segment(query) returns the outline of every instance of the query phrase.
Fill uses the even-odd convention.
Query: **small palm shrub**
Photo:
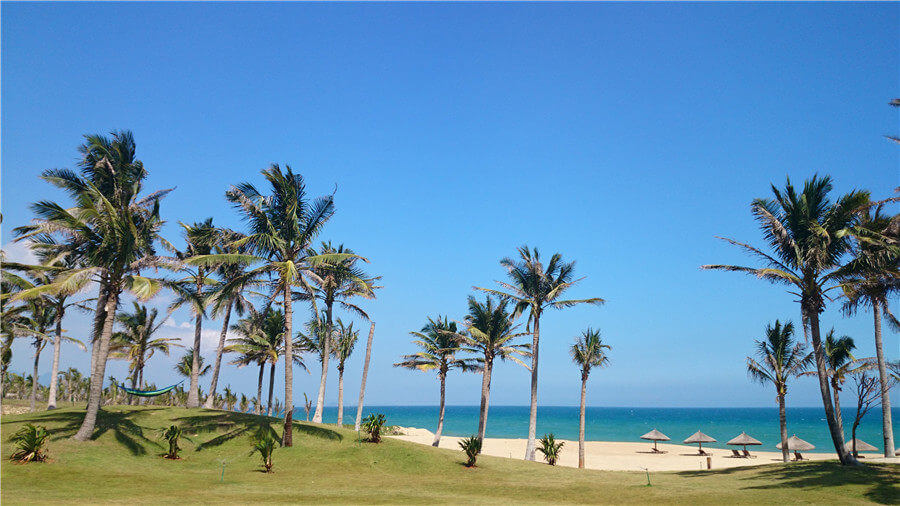
[[[475,467],[477,456],[481,452],[482,444],[482,440],[476,436],[472,435],[459,441],[459,445],[465,453],[467,457],[466,467]]]
[[[362,425],[365,432],[368,433],[370,442],[379,443],[381,440],[381,432],[385,425],[386,421],[385,415],[378,413],[380,414],[370,414],[364,419]]]
[[[564,445],[563,441],[557,442],[553,434],[549,433],[540,438],[540,447],[537,448],[543,455],[548,464],[552,466],[555,465],[558,460],[561,449]]]
[[[45,447],[46,442],[49,437],[49,433],[45,427],[26,424],[8,440],[16,445],[16,449],[10,458],[19,462],[42,462],[46,460],[48,456]]]
[[[178,445],[179,438],[182,437],[182,429],[176,425],[172,425],[162,432],[162,438],[168,442],[168,452],[163,456],[168,459],[179,459],[178,453],[181,449]]]
[[[280,443],[274,430],[267,424],[262,424],[253,439],[253,447],[250,454],[259,453],[262,460],[262,464],[266,473],[272,472],[273,462],[273,456],[274,450]]]

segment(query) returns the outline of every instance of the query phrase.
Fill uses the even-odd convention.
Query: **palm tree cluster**
[[[194,341],[174,369],[188,384],[143,402],[226,408],[239,407],[272,414],[284,411],[283,445],[292,445],[293,365],[305,369],[303,353],[316,353],[322,366],[315,420],[321,421],[330,357],[337,359],[341,402],[343,398],[343,373],[358,335],[352,324],[335,317],[338,310],[368,321],[368,314],[354,300],[375,298],[377,277],[369,276],[360,265],[369,261],[343,245],[323,242],[318,250],[314,244],[335,212],[334,195],[310,198],[302,175],[276,165],[262,171],[267,192],[247,182],[234,185],[224,193],[246,224],[245,232],[215,226],[212,218],[181,224],[185,246],[179,249],[162,236],[161,203],[170,190],[143,192],[148,172],[138,157],[133,134],[123,130],[105,135],[85,135],[77,168],[45,170],[40,177],[66,193],[71,201],[63,204],[45,200],[32,204],[33,221],[13,230],[17,241],[25,241],[40,261],[36,266],[3,262],[0,330],[3,388],[19,391],[25,383],[8,373],[14,338],[30,338],[34,347],[34,378],[37,374],[41,352],[49,343],[55,348],[47,408],[55,407],[62,380],[66,398],[87,400],[86,416],[73,439],[84,441],[92,435],[100,406],[126,397],[113,377],[104,389],[108,359],[127,360],[131,389],[155,389],[144,375],[156,354],[168,355],[182,345],[172,336],[160,335],[163,325],[178,308],[188,308],[193,316]],[[91,364],[87,389],[69,390],[85,383],[73,369],[59,374],[60,343],[78,342],[64,332],[63,319],[71,307],[94,313],[90,336]],[[223,354],[234,353],[233,365],[259,365],[259,387],[255,398],[239,397],[229,386],[219,389]],[[212,364],[205,364],[201,339],[204,319],[222,318],[222,326]],[[294,302],[306,303],[322,349],[312,349],[309,333],[293,333]],[[273,398],[274,368],[282,357],[285,363],[284,404]],[[163,289],[175,295],[164,316],[144,304]],[[264,365],[270,366],[268,403],[261,397]],[[133,295],[132,311],[120,310],[125,291]],[[33,407],[41,389],[34,380],[29,385]],[[97,287],[97,297],[77,297],[89,287]],[[200,378],[210,373],[209,390],[204,394]],[[229,341],[228,330],[237,335]]]

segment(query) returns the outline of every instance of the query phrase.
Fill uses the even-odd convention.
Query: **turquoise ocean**
[[[639,436],[655,428],[679,443],[699,429],[719,441],[708,446],[727,448],[724,443],[743,431],[762,442],[761,450],[775,450],[775,445],[780,441],[777,408],[658,408],[590,407],[586,409],[586,440],[639,442]],[[816,451],[828,451],[832,444],[822,408],[788,408],[787,413],[788,435],[794,434],[816,446]],[[487,437],[504,438],[527,438],[529,406],[491,406],[488,417]],[[389,425],[424,428],[434,432],[437,426],[438,406],[372,406],[364,408],[364,414],[376,412],[385,414]],[[578,407],[538,406],[537,436],[551,432],[558,438],[573,440],[578,436]],[[468,436],[477,431],[478,406],[447,406],[443,434],[454,436]],[[869,411],[857,431],[858,438],[881,449],[883,445],[881,411],[876,407]],[[852,421],[855,415],[855,408],[843,409],[843,418],[848,441]],[[325,407],[324,422],[336,423],[337,407]],[[354,423],[356,406],[345,407],[344,423]],[[895,425],[900,425],[900,410],[894,408],[892,414]],[[305,420],[304,409],[295,409],[295,418]]]

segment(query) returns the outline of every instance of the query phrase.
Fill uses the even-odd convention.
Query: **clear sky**
[[[461,319],[473,285],[488,286],[505,275],[498,261],[524,243],[577,260],[577,275],[588,276],[571,295],[606,297],[608,305],[549,312],[542,321],[540,404],[577,405],[580,379],[567,348],[585,326],[599,327],[612,349],[610,367],[591,376],[587,399],[594,406],[774,406],[774,391],[749,382],[743,362],[768,321],[799,318],[799,307],[781,288],[735,274],[700,271],[703,263],[745,263],[751,260],[713,237],[721,234],[762,244],[748,204],[788,176],[799,182],[817,172],[833,175],[838,192],[865,187],[881,198],[898,185],[898,147],[882,135],[899,132],[897,111],[886,104],[900,94],[900,4],[879,4],[238,4],[20,4],[2,3],[2,244],[9,249],[9,230],[29,220],[28,204],[40,198],[65,199],[37,177],[42,169],[73,166],[82,134],[131,128],[148,172],[147,189],[177,188],[164,202],[165,236],[181,245],[178,223],[213,217],[218,225],[241,228],[238,217],[222,197],[229,185],[243,181],[262,182],[258,172],[272,162],[288,163],[305,176],[314,195],[336,191],[337,213],[321,237],[345,244],[371,259],[370,271],[384,277],[378,300],[365,304],[378,324],[367,401],[374,404],[437,404],[436,377],[390,367],[400,354],[414,351],[407,335],[435,313]],[[528,404],[528,371],[507,363],[496,370],[492,392],[494,404]],[[871,314],[848,318],[829,308],[822,324],[855,337],[863,357],[874,354]],[[480,376],[452,374],[448,381],[448,404],[478,404]],[[814,379],[803,379],[790,388],[789,404],[815,407],[821,402]],[[249,394],[255,390],[256,371],[228,366],[221,381]],[[173,358],[153,357],[146,375],[159,386],[174,383]],[[347,368],[347,397],[355,404],[363,352],[361,344]],[[164,334],[189,340],[189,315],[179,310]],[[295,397],[316,392],[318,371],[295,376]],[[89,355],[66,346],[61,366],[88,369]],[[15,346],[12,371],[30,370],[30,351],[24,340]],[[88,316],[75,314],[64,325],[78,338],[87,335]],[[219,322],[206,322],[203,352],[210,361]],[[891,360],[900,357],[898,333],[885,332],[885,350]],[[332,372],[327,403],[336,403],[336,374]],[[123,378],[126,365],[118,361],[110,373]],[[43,353],[42,376],[49,371],[50,352]],[[152,303],[164,308],[169,299],[164,295]]]

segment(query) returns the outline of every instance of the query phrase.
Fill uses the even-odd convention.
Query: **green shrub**
[[[45,447],[49,434],[45,427],[26,424],[15,433],[9,440],[11,443],[15,443],[16,449],[10,458],[19,462],[44,462],[48,456]]]
[[[552,466],[555,465],[559,457],[561,449],[564,445],[563,441],[556,442],[554,435],[551,433],[544,435],[539,441],[541,446],[536,449],[545,455],[544,457],[548,464]]]
[[[164,456],[165,458],[172,459],[179,459],[178,453],[181,449],[178,445],[179,438],[182,437],[182,429],[176,425],[172,425],[162,432],[162,438],[168,442],[168,451]]]
[[[259,453],[262,459],[262,464],[266,473],[272,472],[273,462],[273,456],[274,450],[280,441],[275,430],[267,423],[261,424],[253,438],[253,447],[250,454]]]
[[[369,435],[369,439],[371,442],[378,443],[381,441],[381,432],[385,425],[386,421],[385,415],[378,413],[380,414],[371,414],[364,419],[362,425],[365,432]]]
[[[476,436],[472,435],[459,441],[459,445],[465,453],[467,457],[466,467],[475,467],[477,456],[481,452],[482,444],[482,440]]]

